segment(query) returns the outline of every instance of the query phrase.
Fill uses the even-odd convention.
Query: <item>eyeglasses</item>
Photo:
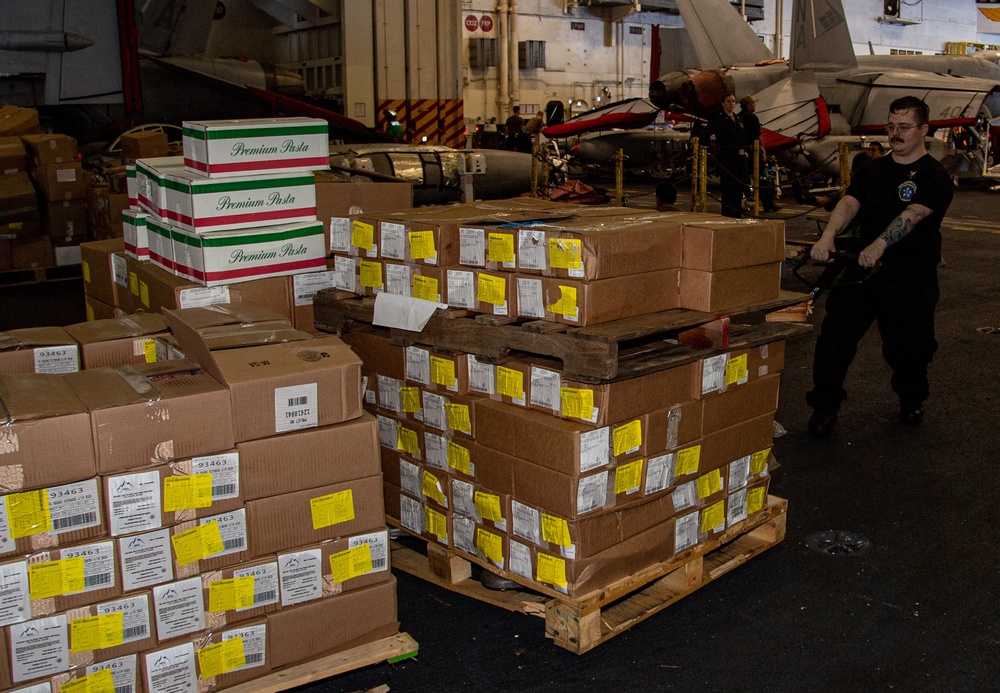
[[[913,129],[920,127],[919,125],[901,125],[887,124],[885,127],[885,131],[890,134],[894,132],[898,132],[900,134],[904,134],[908,132]]]

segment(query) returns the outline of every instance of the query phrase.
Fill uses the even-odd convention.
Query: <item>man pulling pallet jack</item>
[[[904,425],[919,425],[924,419],[923,404],[929,394],[928,367],[937,348],[934,332],[934,312],[939,296],[937,272],[941,248],[940,225],[953,197],[951,179],[943,166],[929,155],[923,140],[928,131],[928,105],[918,97],[905,96],[890,103],[887,128],[891,154],[865,164],[854,173],[847,192],[834,209],[824,231],[809,253],[813,260],[825,263],[836,249],[835,239],[856,217],[860,227],[861,249],[854,272],[861,273],[881,262],[880,270],[862,282],[845,282],[831,289],[826,302],[826,313],[817,342],[813,370],[813,389],[805,396],[814,411],[809,421],[809,433],[815,437],[827,437],[833,432],[842,401],[848,397],[843,384],[860,340],[875,321],[882,339],[882,354],[893,372],[891,384],[899,399],[899,422]]]

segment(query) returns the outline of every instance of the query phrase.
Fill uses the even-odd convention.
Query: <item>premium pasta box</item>
[[[303,117],[284,118],[184,121],[183,126],[184,165],[187,170],[213,178],[244,176],[262,172],[288,172],[322,170],[329,168],[329,138],[327,121]]]

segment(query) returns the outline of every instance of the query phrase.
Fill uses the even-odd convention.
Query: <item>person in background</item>
[[[677,190],[675,186],[669,182],[659,182],[655,188],[656,206],[656,210],[660,212],[681,212],[682,210],[676,206]]]
[[[752,157],[754,142],[760,141],[759,187],[761,204],[765,212],[772,212],[780,210],[774,200],[774,190],[767,178],[767,155],[761,139],[761,126],[759,118],[755,115],[756,107],[756,101],[751,94],[746,94],[740,100],[741,109],[738,116],[742,123],[749,156]],[[752,158],[748,158],[748,177],[752,175],[753,165]]]
[[[884,155],[884,147],[880,142],[874,141],[868,144],[867,147],[868,153],[872,160],[878,159]]]
[[[541,142],[541,133],[544,126],[545,112],[540,110],[532,118],[528,120],[524,127],[524,131],[537,142]]]
[[[724,216],[738,218],[742,216],[742,205],[748,184],[746,139],[741,121],[735,115],[736,97],[731,93],[727,93],[722,102],[723,110],[709,121],[707,132],[710,137],[714,138],[715,158],[721,179],[722,195],[722,212]]]
[[[404,130],[402,124],[398,121],[396,111],[387,108],[383,113],[386,120],[386,134],[399,138],[402,138],[404,134]]]
[[[899,400],[899,423],[910,427],[924,420],[924,402],[929,395],[928,367],[937,348],[933,317],[939,294],[937,267],[941,257],[941,223],[954,195],[948,171],[927,152],[924,138],[928,130],[928,104],[914,96],[904,96],[890,103],[887,128],[891,153],[861,166],[853,173],[849,189],[834,209],[825,230],[810,252],[812,259],[825,263],[835,249],[835,239],[856,217],[859,222],[861,248],[854,279],[880,262],[880,267],[861,283],[845,284],[830,290],[826,302],[826,313],[816,345],[813,372],[814,387],[805,398],[813,410],[807,429],[813,437],[828,437],[833,431],[842,401],[848,396],[843,385],[861,339],[875,321],[882,339],[882,354],[892,371],[891,385]]]
[[[525,136],[523,132],[524,124],[524,120],[520,114],[520,106],[514,106],[512,110],[512,115],[508,117],[505,123],[505,136],[502,148],[513,151],[525,151],[524,146]],[[527,150],[530,151],[530,145]]]

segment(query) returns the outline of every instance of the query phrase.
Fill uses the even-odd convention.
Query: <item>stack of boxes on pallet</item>
[[[130,693],[220,689],[328,651],[372,641],[397,632],[395,582],[390,574],[375,420],[360,408],[360,360],[336,337],[317,338],[295,330],[283,316],[248,306],[170,311],[165,318],[183,351],[197,359],[152,362],[120,350],[149,339],[100,340],[84,331],[98,322],[76,326],[85,370],[65,375],[0,375],[0,443],[5,481],[0,503],[0,688],[116,690]],[[150,339],[167,328],[163,316],[132,316],[152,321]]]
[[[588,383],[541,357],[519,356],[492,364],[476,358],[474,343],[462,354],[422,345],[419,333],[407,336],[412,346],[396,346],[385,329],[365,327],[343,335],[365,363],[365,404],[378,418],[387,514],[403,528],[527,584],[577,597],[706,543],[764,508],[768,484],[768,464],[784,342],[719,353],[675,367],[608,382]],[[676,308],[713,311],[775,298],[779,290],[784,228],[776,222],[738,222],[708,215],[663,215],[547,206],[527,211],[515,200],[487,212],[484,206],[356,220],[351,234],[362,292],[393,291],[390,281],[395,263],[410,271],[410,296],[423,297],[417,287],[436,279],[438,300],[473,311],[541,319],[584,326]],[[407,260],[373,259],[373,229],[381,231],[377,250],[383,255],[399,237]],[[378,287],[373,263],[384,268],[385,283]],[[442,263],[438,273],[421,263],[429,257]],[[542,218],[539,223],[524,223],[526,211]]]

